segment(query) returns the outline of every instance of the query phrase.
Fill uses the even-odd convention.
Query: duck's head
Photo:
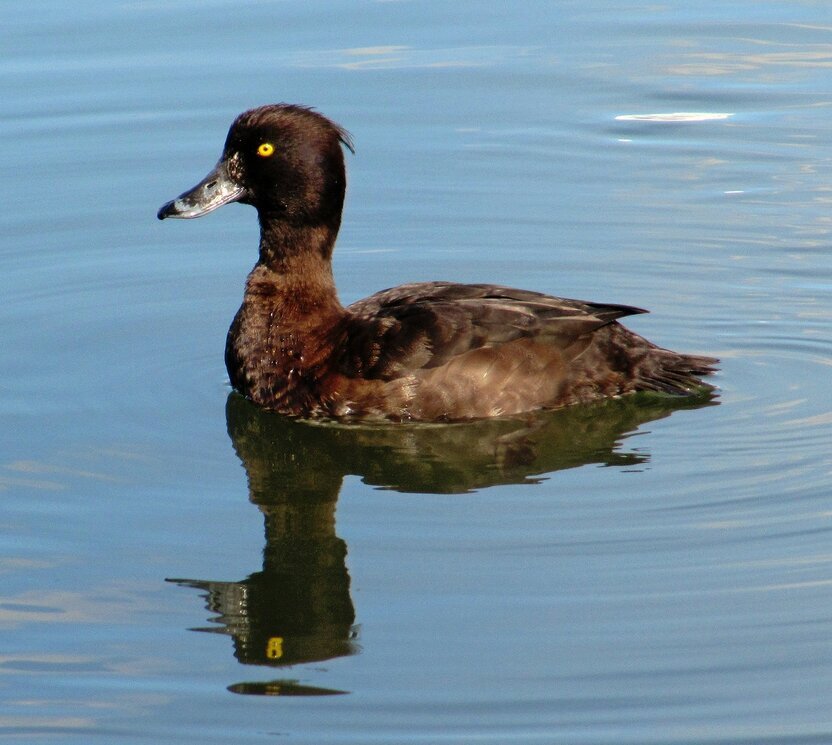
[[[157,213],[159,219],[200,217],[232,201],[256,206],[262,222],[283,221],[299,225],[322,224],[339,225],[346,183],[342,144],[352,150],[352,143],[347,132],[320,114],[300,106],[278,104],[264,106],[244,112],[236,118],[229,131],[221,158],[214,169],[197,185],[163,206]]]

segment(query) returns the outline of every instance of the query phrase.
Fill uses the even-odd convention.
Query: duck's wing
[[[522,339],[537,340],[560,351],[567,358],[574,358],[589,345],[593,332],[624,316],[647,312],[641,309],[622,305],[600,304],[554,297],[535,292],[484,284],[467,285],[442,282],[430,282],[405,285],[383,291],[351,305],[342,363],[351,373],[370,378],[392,379],[417,370],[438,367],[474,349],[495,347]]]

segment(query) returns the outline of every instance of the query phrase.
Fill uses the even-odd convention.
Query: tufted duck
[[[439,421],[489,417],[568,405],[640,391],[656,391],[684,396],[709,387],[698,378],[714,371],[715,358],[677,354],[655,345],[621,325],[616,319],[645,311],[634,307],[569,300],[495,285],[440,282],[415,283],[388,289],[345,308],[338,301],[330,261],[340,224],[346,184],[342,145],[353,150],[348,133],[325,117],[300,105],[267,105],[241,114],[232,124],[218,165],[199,184],[159,209],[158,217],[195,218],[235,200],[256,207],[261,231],[259,259],[247,279],[243,302],[228,332],[225,359],[232,386],[263,408],[289,415]]]

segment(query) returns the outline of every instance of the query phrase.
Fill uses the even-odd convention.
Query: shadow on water
[[[712,392],[704,391],[701,395],[684,399],[652,395],[642,395],[520,417],[440,425],[314,423],[289,419],[260,410],[235,393],[229,396],[226,408],[228,433],[248,475],[249,498],[264,514],[266,542],[262,569],[239,581],[172,579],[168,581],[202,590],[215,627],[193,629],[233,636],[235,657],[242,664],[282,667],[352,655],[359,651],[344,541],[336,535],[335,508],[344,476],[359,475],[366,484],[402,492],[455,494],[501,484],[538,483],[544,474],[589,464],[636,468],[650,459],[645,452],[621,452],[621,443],[642,424],[669,416],[675,410],[716,404]],[[243,682],[228,687],[234,693],[268,695],[325,695],[345,692],[313,687],[284,679],[265,682]]]

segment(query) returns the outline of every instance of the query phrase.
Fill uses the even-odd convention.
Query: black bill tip
[[[164,220],[165,218],[175,216],[178,212],[175,206],[175,200],[171,200],[165,204],[158,210],[157,215],[158,220]]]

